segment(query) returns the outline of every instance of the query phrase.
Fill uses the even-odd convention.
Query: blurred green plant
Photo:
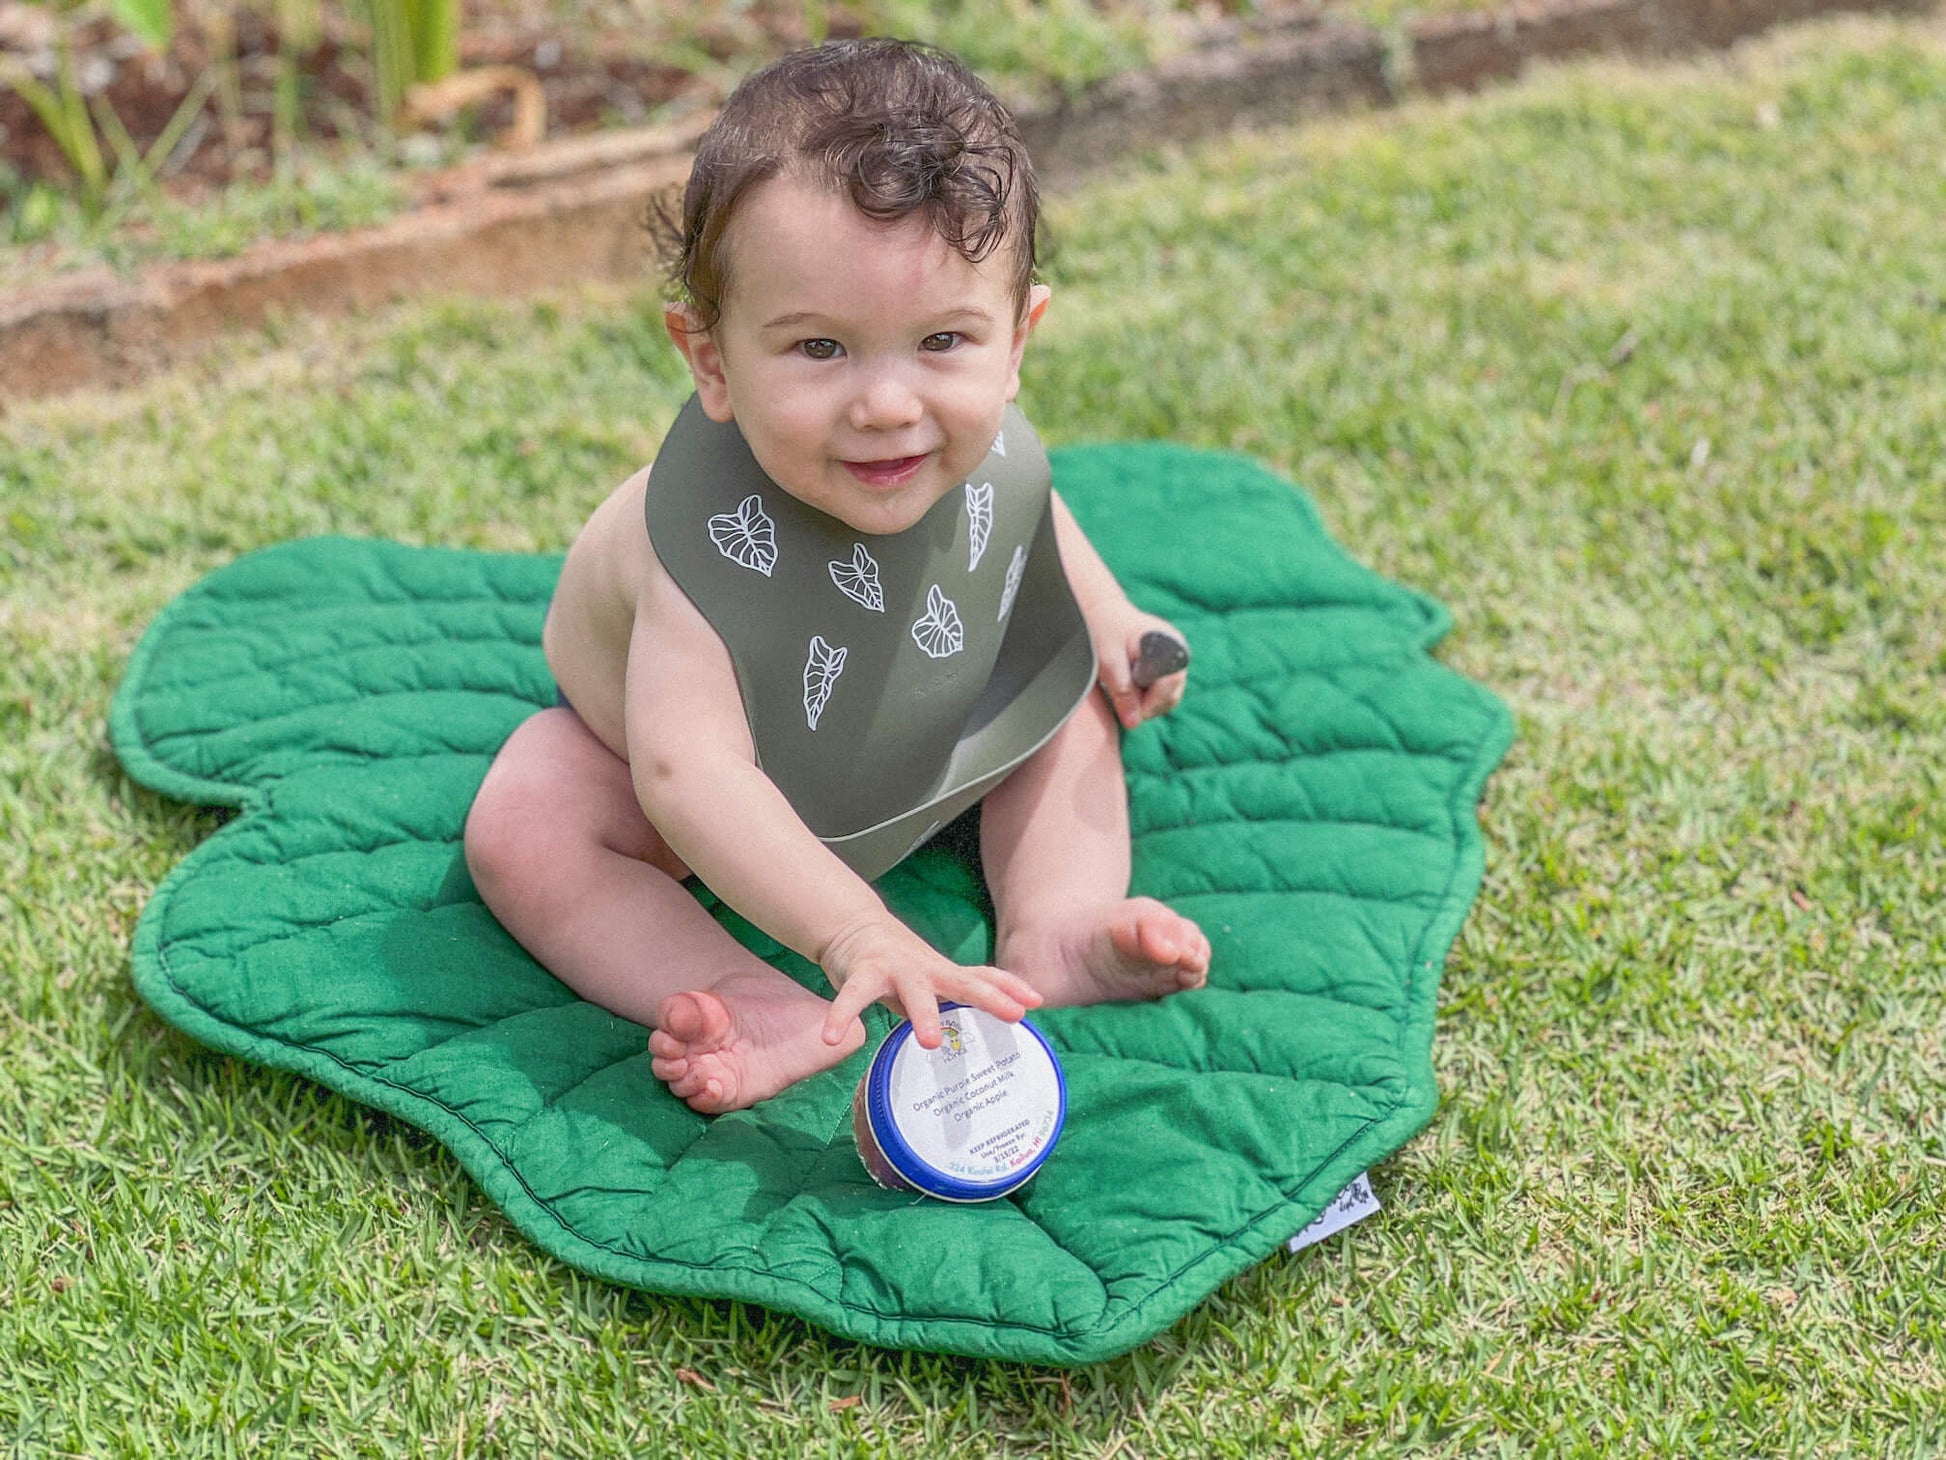
[[[389,127],[397,118],[409,87],[438,81],[456,72],[458,61],[459,0],[365,0],[364,6],[370,25],[375,108],[380,121]]]
[[[0,81],[16,92],[33,111],[77,175],[83,197],[98,203],[107,186],[107,170],[77,75],[72,48],[64,29],[57,32],[55,44],[56,71],[51,85],[34,76],[24,64],[11,57],[0,57]]]
[[[202,17],[211,34],[212,59],[162,131],[145,149],[138,146],[104,92],[89,95],[80,78],[72,29],[83,0],[31,0],[54,17],[52,73],[38,75],[16,56],[0,56],[0,84],[21,96],[57,146],[76,177],[75,196],[89,220],[101,220],[119,197],[153,193],[159,171],[214,93],[226,130],[234,131],[241,117],[234,15],[222,6]],[[459,0],[352,0],[368,22],[376,120],[391,127],[410,87],[450,76],[458,65]],[[320,0],[268,0],[277,38],[271,148],[281,174],[287,173],[304,128],[301,57],[316,47],[324,35]],[[120,26],[156,50],[166,49],[177,31],[178,13],[173,0],[106,0],[106,13]]]
[[[15,57],[0,57],[0,82],[15,91],[33,111],[77,175],[82,206],[90,216],[99,216],[116,192],[143,193],[153,191],[158,167],[166,160],[208,98],[213,84],[206,77],[191,88],[156,139],[144,150],[138,147],[104,92],[88,97],[80,81],[68,25],[69,4],[48,5],[56,14],[53,47],[55,67],[51,83],[38,77]],[[174,30],[168,0],[111,0],[110,9],[116,20],[153,47],[165,46]]]
[[[158,51],[166,48],[174,32],[174,14],[170,0],[109,0],[109,11],[117,21]]]
[[[322,19],[318,0],[274,0],[278,41],[273,124],[273,150],[282,171],[303,128],[303,117],[298,57],[316,47],[322,38]]]

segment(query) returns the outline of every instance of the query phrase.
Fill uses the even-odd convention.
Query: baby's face
[[[891,533],[910,527],[942,496],[959,487],[987,453],[1017,386],[1024,343],[1046,304],[1047,290],[1036,285],[1024,319],[1016,316],[1010,257],[1004,249],[976,266],[957,253],[918,216],[887,226],[865,218],[848,200],[785,175],[761,183],[741,204],[729,231],[729,288],[717,326],[706,335],[671,333],[690,361],[704,410],[717,421],[735,420],[765,472],[791,495],[864,533]]]

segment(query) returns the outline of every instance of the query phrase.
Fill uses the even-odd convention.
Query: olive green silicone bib
[[[1047,458],[1025,418],[1011,405],[990,453],[967,481],[900,534],[864,534],[790,496],[763,472],[735,424],[711,422],[693,396],[674,423],[655,461],[646,495],[645,522],[659,560],[724,641],[735,667],[758,762],[811,830],[863,877],[879,876],[988,790],[1053,734],[1092,688],[1094,655],[1055,544]]]

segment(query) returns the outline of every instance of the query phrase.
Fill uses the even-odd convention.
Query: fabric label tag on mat
[[[1371,1186],[1368,1173],[1361,1173],[1341,1191],[1316,1219],[1287,1241],[1287,1251],[1295,1253],[1381,1210],[1381,1205]]]

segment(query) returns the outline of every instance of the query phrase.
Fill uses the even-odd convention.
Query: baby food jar
[[[853,1098],[853,1136],[868,1172],[884,1188],[967,1204],[1002,1197],[1028,1182],[1051,1153],[1065,1121],[1066,1091],[1060,1064],[1044,1037],[1027,1022],[1011,1023],[967,1006],[948,1004],[941,1007],[942,1044],[928,1051],[917,1043],[910,1023],[899,1024],[881,1045]]]

